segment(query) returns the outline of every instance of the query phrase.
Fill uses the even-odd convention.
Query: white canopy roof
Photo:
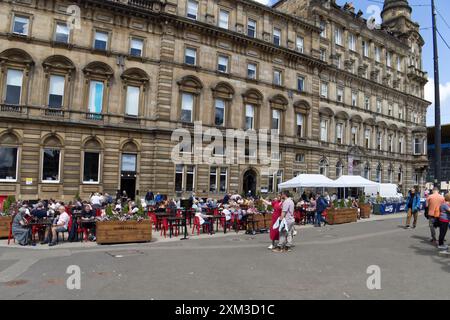
[[[316,188],[323,187],[329,187],[333,184],[333,180],[330,179],[323,175],[317,174],[301,174],[288,181],[282,183],[278,185],[279,189],[299,188],[302,187],[313,187],[311,188],[318,187]]]
[[[346,175],[342,176],[338,179],[334,181],[330,187],[339,188],[360,188],[374,186],[378,186],[379,184],[375,182],[371,181],[360,176],[353,176]]]

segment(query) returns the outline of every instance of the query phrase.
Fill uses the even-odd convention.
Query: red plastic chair
[[[195,230],[197,230],[197,235],[201,234],[200,233],[200,229],[202,228],[204,233],[205,232],[208,232],[209,234],[209,224],[204,224],[202,225],[201,226],[199,217],[195,216],[194,218],[194,222],[192,230],[192,234],[194,235],[195,234]]]
[[[8,246],[10,243],[10,241],[12,238],[15,244],[15,238],[13,237],[12,230],[12,222],[11,220],[9,229],[8,242]]]
[[[163,235],[164,232],[164,238],[166,238],[166,233],[168,229],[168,222],[166,218],[165,217],[162,221],[162,224],[160,226],[160,235]]]
[[[97,208],[95,212],[96,217],[100,217],[102,213],[100,208]]]

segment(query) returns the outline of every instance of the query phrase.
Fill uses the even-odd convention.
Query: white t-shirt
[[[101,205],[101,198],[99,196],[95,195],[91,197],[91,204],[94,205]]]
[[[68,225],[70,220],[70,215],[69,217],[68,213],[64,212],[61,214],[60,214],[57,224],[60,225],[62,223],[64,223],[64,228],[68,229]]]
[[[225,215],[226,221],[232,220],[231,219],[231,212],[227,209],[225,209],[221,212]]]

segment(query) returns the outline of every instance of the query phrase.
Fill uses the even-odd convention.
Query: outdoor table
[[[159,213],[155,213],[156,219],[157,217],[157,222],[155,228],[156,232],[157,231],[159,230],[158,227],[162,220],[162,219],[170,217],[173,217],[173,215],[165,212],[161,212]]]
[[[216,224],[216,232],[220,231],[219,230],[219,223],[220,219],[224,218],[220,215],[207,215],[208,219],[215,220]],[[214,223],[214,222],[213,220],[213,225]]]
[[[174,222],[175,222],[175,226],[178,227],[182,226],[184,225],[179,222],[181,222],[186,218],[180,217],[178,217],[170,216],[166,218],[168,222],[169,226],[169,236],[171,239],[172,235],[172,227],[174,226]]]
[[[34,221],[33,221],[23,226],[28,227],[31,229],[34,227],[43,227],[47,228],[52,226],[52,220],[50,219],[40,219],[42,220]],[[33,241],[33,236],[34,235],[30,234],[31,240],[32,243]]]

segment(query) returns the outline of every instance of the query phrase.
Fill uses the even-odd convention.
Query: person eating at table
[[[68,230],[68,226],[70,219],[70,217],[63,206],[59,206],[57,210],[59,212],[59,216],[55,224],[52,225],[51,230],[52,237],[50,243],[49,236],[49,231],[47,228],[45,236],[45,240],[42,244],[49,244],[49,246],[54,246],[56,245],[56,241],[57,233],[60,232],[67,232]]]
[[[37,217],[35,218],[41,219],[45,217],[47,217],[47,212],[44,207],[44,205],[42,202],[38,202],[38,203],[35,208],[31,211],[32,216]]]
[[[200,206],[199,205],[197,200],[196,199],[192,208],[196,210],[195,216],[198,217],[200,225],[202,226],[204,225],[208,225],[209,229],[209,233],[210,235],[214,234],[214,228],[213,219],[210,219],[210,217],[202,212],[202,207]]]

